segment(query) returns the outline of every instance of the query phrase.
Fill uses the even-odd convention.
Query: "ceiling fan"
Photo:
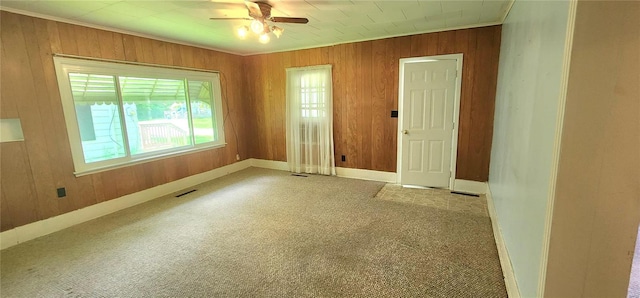
[[[210,18],[210,20],[251,20],[250,29],[252,31],[260,36],[259,41],[266,44],[269,40],[268,33],[272,32],[279,38],[285,30],[277,26],[271,26],[266,22],[281,23],[306,24],[310,21],[306,18],[290,17],[277,17],[271,16],[271,12],[272,6],[266,2],[258,2],[244,1],[248,11],[248,17],[238,18]],[[238,29],[238,35],[242,38],[246,37],[246,36],[249,31],[249,26],[243,26]]]

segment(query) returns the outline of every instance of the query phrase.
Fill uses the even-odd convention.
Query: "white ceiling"
[[[267,0],[273,7],[272,16],[303,17],[310,19],[308,24],[276,24],[284,29],[284,34],[277,40],[273,34],[269,44],[260,44],[254,34],[242,40],[235,35],[235,29],[250,22],[241,20],[227,21],[212,21],[209,17],[248,17],[247,9],[242,0],[199,0],[194,1],[176,0],[169,1],[117,0],[95,0],[73,1],[45,0],[36,1],[22,0],[2,0],[0,8],[9,11],[66,22],[196,46],[244,55],[291,50],[390,37],[499,24],[504,20],[513,0],[477,0],[463,1],[453,0],[373,1],[353,0],[349,1],[323,0]]]

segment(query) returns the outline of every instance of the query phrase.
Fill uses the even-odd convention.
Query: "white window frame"
[[[130,64],[55,56],[54,62],[65,119],[75,170],[74,175],[80,176],[172,156],[193,152],[222,147],[226,145],[224,133],[224,124],[222,107],[220,77],[219,73],[213,72]],[[68,73],[78,73],[110,75],[117,77],[122,76],[155,78],[159,79],[188,80],[210,82],[212,87],[212,112],[217,129],[218,139],[214,141],[200,144],[195,144],[140,154],[135,156],[130,154],[129,149],[125,150],[125,156],[108,160],[89,163],[85,162],[84,156],[73,96]],[[119,110],[123,100],[118,91]],[[124,137],[124,141],[128,144],[128,140]],[[126,130],[123,122],[122,129]]]

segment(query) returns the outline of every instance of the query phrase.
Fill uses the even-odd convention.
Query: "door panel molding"
[[[402,154],[402,146],[403,130],[408,129],[403,127],[403,121],[404,117],[412,117],[412,114],[406,114],[403,108],[404,102],[404,85],[405,79],[404,74],[406,65],[413,63],[429,62],[433,62],[445,60],[456,60],[456,75],[453,111],[453,120],[454,122],[452,134],[451,149],[451,160],[450,165],[451,177],[449,178],[448,189],[454,189],[454,183],[456,176],[457,155],[458,147],[458,134],[462,80],[463,54],[460,53],[456,54],[442,55],[407,58],[399,59],[398,117],[397,144],[397,183],[402,185],[402,167],[403,163]],[[414,81],[418,79],[413,76],[407,80]],[[432,76],[443,75],[447,75],[433,73]],[[430,122],[428,126],[433,125]]]

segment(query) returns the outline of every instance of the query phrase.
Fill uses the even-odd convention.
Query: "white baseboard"
[[[336,172],[337,176],[342,177],[356,179],[377,181],[391,183],[396,183],[397,175],[395,172],[387,172],[361,169],[345,168],[337,167]]]
[[[489,215],[492,223],[493,231],[496,244],[498,251],[500,262],[503,274],[508,297],[513,298],[519,298],[521,297],[515,277],[513,269],[507,249],[503,239],[501,230],[498,224],[495,207],[491,193],[491,191],[488,183],[485,183],[485,189],[488,206]]]
[[[94,219],[127,208],[197,185],[250,167],[252,164],[252,160],[245,160],[206,172],[194,175],[124,196],[50,218],[14,228],[0,233],[0,249],[4,249],[32,239],[56,232],[74,225]]]
[[[453,190],[467,193],[478,194],[485,194],[487,190],[487,183],[483,182],[474,181],[458,179],[455,179],[454,182]]]
[[[251,166],[256,167],[270,169],[286,171],[289,171],[289,168],[287,162],[282,161],[278,161],[259,159],[250,159],[251,161]]]
[[[336,172],[337,176],[340,177],[364,180],[369,180],[385,182],[392,183],[396,183],[396,173],[390,172],[386,172],[369,170],[361,169],[345,168],[337,167]],[[258,159],[251,159],[251,165],[255,167],[287,171],[289,171],[289,168],[287,162]]]

